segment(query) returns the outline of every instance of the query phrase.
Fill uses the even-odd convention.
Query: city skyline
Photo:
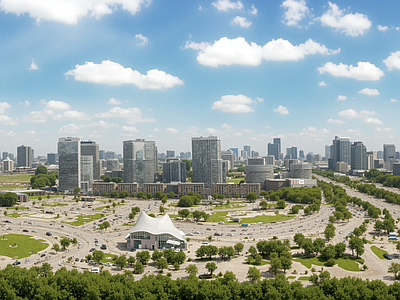
[[[0,151],[16,153],[17,147],[24,144],[35,148],[35,156],[57,152],[57,141],[59,137],[78,136],[82,140],[93,140],[103,149],[122,153],[122,141],[130,139],[155,140],[160,153],[173,150],[177,153],[191,151],[191,137],[216,135],[221,138],[221,149],[238,148],[248,145],[263,156],[267,155],[267,145],[275,138],[282,138],[281,153],[290,147],[324,156],[326,145],[330,145],[334,136],[349,137],[352,142],[361,141],[369,151],[382,151],[384,144],[396,144],[396,117],[400,90],[396,84],[400,75],[400,29],[396,12],[400,9],[398,1],[365,4],[358,1],[239,1],[221,0],[192,2],[176,1],[169,3],[158,1],[113,1],[99,0],[100,6],[72,1],[63,8],[58,0],[42,7],[39,1],[26,5],[24,1],[14,0],[12,6],[9,1],[0,0],[0,23],[4,29],[0,34],[3,62],[0,99]]]

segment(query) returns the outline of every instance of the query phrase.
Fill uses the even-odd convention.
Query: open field
[[[309,281],[310,280],[310,276],[301,276],[297,279],[300,281]]]
[[[29,200],[38,200],[38,199],[40,196],[42,200],[49,199],[53,198],[57,198],[62,199],[62,196],[58,195],[50,195],[50,196],[48,199],[48,195],[41,195],[39,196],[29,196]]]
[[[25,189],[29,186],[27,185],[17,185],[11,184],[8,184],[4,185],[0,185],[0,190],[4,190],[19,189]]]
[[[80,226],[97,219],[99,219],[104,216],[104,214],[98,213],[94,214],[96,215],[78,215],[76,220],[72,222],[66,222],[64,223],[70,224],[76,226]]]
[[[364,261],[362,258],[358,258],[347,256],[343,258],[335,259],[335,264],[339,264],[337,265],[347,271],[361,271],[359,266],[356,262],[361,263]],[[293,260],[301,263],[301,264],[310,269],[313,265],[322,266],[324,267],[327,261],[328,260],[321,258],[323,257],[312,257],[308,258],[301,258],[295,259]]]
[[[18,183],[29,182],[30,184],[30,178],[34,175],[32,174],[15,174],[11,175],[4,175],[0,176],[0,183]]]
[[[241,180],[245,180],[245,178],[233,178],[225,180],[228,182],[226,183],[238,183],[236,184],[240,183]],[[234,196],[236,195],[231,195]]]
[[[50,204],[46,204],[44,203],[40,206],[51,207],[66,206],[68,206],[68,204],[63,204],[56,202],[54,202]]]
[[[252,218],[248,218],[244,217],[241,218],[243,223],[256,223],[260,222],[265,223],[275,222],[287,220],[292,218],[295,216],[282,215],[278,214],[274,216],[257,216]]]
[[[28,210],[28,208],[23,206],[15,206],[13,207],[6,207],[7,210],[17,210],[15,211],[20,210]]]
[[[5,239],[4,241],[2,237],[0,239],[0,255],[6,256],[11,258],[16,257],[20,259],[25,257],[29,257],[31,254],[36,253],[45,249],[49,246],[44,240],[30,238],[33,237],[29,235],[17,234],[8,234],[4,235]],[[10,247],[10,245],[13,245],[16,244],[16,247]]]
[[[371,249],[375,255],[379,257],[380,259],[384,259],[386,258],[382,255],[389,252],[386,251],[381,249],[376,246],[371,246]]]

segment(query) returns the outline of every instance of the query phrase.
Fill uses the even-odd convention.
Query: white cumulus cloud
[[[219,10],[219,11],[223,11],[226,12],[232,9],[241,10],[243,9],[243,4],[240,0],[235,2],[236,1],[224,0],[218,0],[214,2],[211,4]]]
[[[0,114],[4,114],[5,110],[6,109],[11,108],[11,105],[9,103],[5,102],[0,102]]]
[[[73,120],[87,120],[91,118],[90,116],[83,112],[81,112],[74,110],[68,110],[54,116],[53,115],[53,119],[58,121]]]
[[[398,102],[399,101],[393,98],[389,100],[391,101],[389,102],[394,103]]]
[[[37,132],[32,130],[33,131],[26,131],[25,134],[30,137],[33,137],[37,135]]]
[[[383,61],[390,72],[391,71],[395,69],[400,69],[400,51],[395,51],[397,52],[392,52],[388,58],[384,60]]]
[[[223,133],[223,132],[214,128],[208,128],[204,131],[208,134],[211,135],[222,135]]]
[[[242,37],[238,37],[234,39],[230,39],[224,36],[212,44],[204,42],[198,43],[187,41],[184,48],[198,50],[197,60],[200,64],[210,66],[216,67],[220,65],[230,65],[234,64],[258,66],[263,60],[270,61],[296,61],[303,58],[307,55],[312,55],[316,54],[327,55],[335,54],[340,52],[340,48],[336,50],[329,49],[324,45],[318,43],[310,39],[303,44],[293,45],[287,40],[280,38],[276,40],[271,40],[263,46],[257,44],[253,42],[249,43]]]
[[[254,102],[248,97],[241,94],[237,95],[225,95],[220,98],[222,99],[213,103],[212,109],[219,110],[230,113],[243,113],[252,112],[255,110],[248,105]]]
[[[233,127],[231,125],[224,123],[224,125],[223,123],[221,127],[224,129],[230,129]]]
[[[120,105],[122,102],[116,99],[112,98],[110,98],[108,102],[108,104],[115,105]]]
[[[236,16],[232,21],[231,24],[234,25],[240,25],[242,27],[247,28],[251,26],[252,24],[252,22],[247,20],[245,17]]]
[[[144,116],[139,108],[127,108],[116,107],[112,108],[108,111],[103,113],[95,114],[95,117],[100,118],[110,118],[123,119],[127,119],[127,122],[132,124],[139,123],[144,123],[153,122],[157,121],[153,118],[150,118],[146,116]]]
[[[281,7],[282,7],[286,10],[284,19],[287,26],[298,26],[298,23],[305,17],[310,13],[310,11],[306,4],[307,3],[303,0],[287,0],[282,3]]]
[[[142,46],[144,46],[148,44],[148,38],[144,36],[141,34],[137,34],[136,33],[135,38],[141,42],[137,44],[139,45]]]
[[[348,109],[338,113],[339,116],[349,119],[353,119],[362,118],[366,119],[367,118],[371,115],[375,115],[376,113],[373,111],[362,110],[360,113],[359,111],[359,113],[352,109]]]
[[[46,109],[43,111],[31,111],[29,115],[24,118],[26,122],[31,123],[46,123],[48,117],[54,115],[54,112],[50,110],[46,110]]]
[[[273,111],[280,114],[287,115],[289,114],[289,112],[287,108],[281,105],[280,105],[275,109]]]
[[[253,15],[257,15],[258,10],[257,9],[253,3],[251,7],[251,12],[249,12]]]
[[[338,119],[333,119],[331,118],[327,120],[327,123],[336,124],[344,124],[347,123],[343,121]]]
[[[30,104],[31,103],[27,100],[25,100],[24,103],[25,106],[29,106]]]
[[[139,130],[135,127],[129,126],[122,126],[121,128],[123,132],[128,133],[137,133],[138,131]]]
[[[344,77],[356,79],[362,81],[368,80],[373,81],[379,80],[384,75],[383,71],[374,65],[369,62],[358,62],[356,67],[352,65],[348,65],[341,63],[337,65],[331,62],[329,62],[322,66],[318,68],[319,74],[328,73],[336,77]]]
[[[119,125],[114,123],[108,122],[106,122],[101,120],[98,122],[93,122],[87,125],[90,127],[101,128],[106,128],[104,129],[111,128],[115,128],[119,126]]]
[[[178,129],[168,127],[168,128],[165,129],[165,132],[169,134],[176,134],[180,132],[177,130]]]
[[[368,118],[364,118],[363,122],[367,124],[373,124],[377,125],[382,124],[382,120],[381,122],[379,119],[371,117],[366,117]]]
[[[38,24],[43,20],[60,22],[67,24],[77,24],[81,18],[88,16],[98,19],[105,15],[111,14],[118,6],[129,12],[133,15],[140,11],[142,4],[148,5],[152,0],[67,0],[69,1],[61,0],[0,0],[0,9],[6,13],[13,13],[19,16],[26,14],[35,19]]]
[[[68,103],[61,101],[59,101],[51,100],[47,102],[43,101],[40,103],[46,103],[46,104],[45,109],[48,110],[53,110],[51,111],[58,110],[66,110],[70,109],[70,105]]]
[[[16,125],[17,123],[15,119],[6,115],[4,115],[0,114],[0,124],[3,125]]]
[[[38,70],[38,68],[33,58],[30,66],[29,69],[30,70]]]
[[[317,84],[320,86],[327,86],[327,84],[323,81],[322,81]]]
[[[74,76],[75,80],[100,84],[116,85],[127,84],[133,84],[141,89],[158,89],[163,90],[178,85],[183,85],[183,81],[176,77],[158,69],[154,69],[147,71],[147,74],[142,74],[138,71],[130,68],[125,68],[121,65],[111,61],[107,60],[100,63],[102,64],[96,64],[92,62],[87,62],[83,65],[76,65],[75,69],[67,71],[64,75],[69,76]]]
[[[388,30],[389,29],[388,26],[377,25],[377,29],[380,31],[384,32]]]
[[[58,133],[63,134],[69,134],[74,135],[78,133],[80,129],[78,125],[74,124],[67,124],[69,125],[65,125],[58,130]]]
[[[371,22],[366,15],[358,13],[352,14],[353,13],[344,14],[345,10],[340,10],[336,4],[329,2],[329,8],[319,19],[322,25],[334,28],[338,31],[343,32],[347,35],[353,36],[357,36],[362,35],[371,27]]]
[[[384,128],[376,127],[375,131],[376,130],[378,132],[391,132],[394,130],[391,128]]]
[[[376,89],[365,88],[363,89],[358,92],[359,94],[372,95],[378,95],[380,94],[378,90]]]
[[[337,99],[338,101],[342,101],[347,100],[347,96],[341,95],[339,95]]]

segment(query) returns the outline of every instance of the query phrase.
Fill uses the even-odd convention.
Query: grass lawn
[[[246,206],[244,205],[233,205],[231,202],[230,204],[226,204],[215,206],[214,209],[220,209],[225,208],[223,209],[238,208],[242,208]],[[239,202],[237,203],[241,203],[243,202]]]
[[[287,276],[286,278],[287,280],[294,279],[297,277],[295,276]]]
[[[24,189],[28,187],[27,185],[18,185],[8,184],[6,185],[0,185],[0,190],[4,190],[19,189]]]
[[[228,211],[217,211],[219,212],[214,212],[207,220],[207,222],[218,222],[222,221],[225,222],[226,220],[226,215],[230,212]]]
[[[78,215],[76,220],[72,222],[67,222],[65,223],[70,224],[76,226],[80,226],[87,223],[92,221],[96,219],[103,218],[101,217],[105,214],[97,213],[94,215]]]
[[[335,259],[335,264],[338,264],[338,266],[348,271],[361,271],[359,266],[356,262],[361,263],[364,261],[362,258],[351,257],[349,256],[345,256],[344,258]],[[323,266],[325,266],[327,260],[319,256],[320,257],[301,258],[295,259],[293,260],[301,263],[301,264],[310,269],[312,265]]]
[[[107,206],[103,206],[95,208],[94,209],[94,210],[99,211],[104,210],[102,209],[107,209]],[[110,205],[110,209],[112,206],[113,205]]]
[[[292,218],[295,216],[291,216],[276,214],[278,215],[272,216],[258,216],[251,218],[241,218],[243,223],[256,223],[260,222],[265,223],[275,222],[287,220]]]
[[[247,264],[250,264],[254,266],[262,266],[268,264],[270,264],[270,261],[264,260],[261,261],[261,264],[257,265],[255,260],[254,258],[249,262],[251,263],[247,262]]]
[[[43,240],[30,238],[33,236],[18,234],[8,234],[4,235],[5,239],[4,241],[0,236],[0,255],[6,256],[11,258],[16,257],[20,259],[25,257],[29,257],[33,253],[37,253],[47,248],[48,244]],[[14,244],[18,246],[14,248],[8,246]]]
[[[301,276],[296,280],[305,281],[309,281],[310,280],[310,276]]]
[[[22,206],[16,206],[12,207],[6,207],[7,210],[26,210],[29,208]]]
[[[108,253],[104,253],[105,255],[104,254],[104,259],[100,261],[104,263],[110,262],[114,263],[113,257],[114,258],[118,257],[119,256],[114,254]]]
[[[0,176],[0,183],[16,183],[29,182],[30,184],[30,178],[34,175],[28,174],[15,174],[11,175],[4,175]]]
[[[226,182],[229,183],[234,183],[239,184],[241,180],[245,180],[245,178],[230,178],[232,179],[227,179]],[[236,195],[231,195],[234,196]]]
[[[48,199],[48,196],[49,195],[42,195],[38,196],[29,196],[29,200],[38,200],[38,199],[40,196],[42,200]],[[49,199],[54,198],[58,198],[62,199],[62,196],[58,195],[50,195],[50,198]]]
[[[376,246],[371,246],[371,249],[374,253],[376,255],[381,259],[386,259],[383,256],[384,253],[389,253],[386,251],[381,249]]]
[[[17,213],[13,213],[11,214],[7,214],[8,217],[18,218],[20,215]]]

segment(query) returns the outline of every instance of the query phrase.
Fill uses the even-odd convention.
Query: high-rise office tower
[[[163,182],[165,183],[178,182],[186,182],[186,163],[181,161],[179,158],[171,157],[172,158],[167,158],[167,160],[163,165]]]
[[[99,159],[105,159],[105,150],[99,150]]]
[[[124,183],[132,183],[137,182],[141,187],[145,183],[154,183],[157,173],[158,162],[157,157],[157,148],[154,141],[146,141],[143,139],[137,139],[135,140],[129,140],[123,142],[123,150],[124,172]]]
[[[59,183],[58,190],[65,192],[72,192],[77,187],[81,187],[81,150],[80,139],[76,137],[69,137],[67,138],[59,138],[58,145],[59,169]]]
[[[221,159],[225,160],[229,162],[229,164],[228,168],[231,169],[234,167],[235,154],[234,153],[232,150],[229,150],[225,151],[221,151]]]
[[[35,157],[34,154],[34,149],[31,149],[31,158],[33,161]]]
[[[367,150],[365,146],[362,142],[354,142],[351,146],[351,169],[354,170],[367,170],[368,168]]]
[[[107,171],[118,171],[119,169],[119,160],[117,159],[107,159],[106,161],[106,165]]]
[[[81,155],[84,156],[92,156],[93,166],[93,179],[96,180],[100,179],[101,175],[101,165],[99,157],[99,145],[97,144],[93,141],[81,141]]]
[[[58,157],[57,153],[48,153],[47,156],[47,163],[50,164],[56,164],[58,159]]]
[[[174,158],[175,156],[175,151],[173,150],[167,150],[166,157],[168,158],[172,158],[170,157]]]
[[[81,158],[81,181],[80,185],[81,191],[85,193],[90,192],[92,191],[93,175],[93,169],[94,171],[93,164],[93,156],[89,155],[82,155]]]
[[[104,157],[104,159],[111,159],[116,158],[116,155],[114,151],[106,151]]]
[[[279,150],[278,148],[279,154],[280,157],[281,155],[282,150],[281,145],[281,138],[273,138],[273,144],[278,144],[279,146]]]
[[[304,151],[303,150],[299,150],[299,158],[304,159],[305,155],[304,156]]]
[[[3,160],[2,165],[2,169],[3,173],[12,172],[13,170],[14,165],[14,161],[12,160],[7,156],[6,159]]]
[[[238,148],[230,148],[230,151],[231,149],[236,156],[235,158],[236,160],[239,156]]]
[[[338,162],[343,162],[349,164],[347,165],[351,165],[351,145],[350,138],[346,137],[341,137],[335,136],[335,138],[332,145],[331,152],[331,156],[329,160],[328,159],[329,169],[335,170],[337,161]]]
[[[383,158],[385,162],[390,161],[392,162],[396,160],[396,154],[395,145],[393,144],[384,144],[383,147]]]
[[[371,151],[367,152],[367,169],[369,170],[373,168],[374,168],[374,161],[377,160],[377,155],[376,151]]]
[[[325,145],[325,158],[327,161],[330,157],[331,153],[331,146],[329,145]]]
[[[213,162],[213,160],[221,160],[221,140],[219,137],[211,136],[209,137],[192,137],[192,158],[193,178],[193,182],[205,183],[204,184],[205,187],[210,188],[214,184],[224,182],[220,180],[223,176],[223,174],[212,174],[217,172],[223,172],[223,166],[221,161],[221,163],[217,161]]]
[[[241,156],[243,159],[247,159],[248,158],[248,154],[246,150],[241,150]]]
[[[268,144],[267,148],[268,147],[267,151],[268,155],[273,155],[275,158],[275,160],[280,160],[280,157],[279,144],[274,144],[268,143]]]
[[[383,159],[383,152],[384,151],[381,150],[377,151],[377,159]]]
[[[31,167],[32,165],[32,150],[30,146],[20,145],[22,146],[17,147],[17,167]]]
[[[9,158],[9,153],[7,152],[2,152],[2,160],[5,160],[8,156]]]
[[[275,164],[275,156],[273,155],[269,155],[265,157],[265,163],[266,165],[270,165],[274,166]]]
[[[298,158],[297,151],[297,147],[293,147],[289,148],[286,148],[286,158],[289,159],[296,159]]]
[[[247,153],[247,156],[248,158],[253,156],[251,156],[251,146],[246,145],[245,144],[244,149]]]

